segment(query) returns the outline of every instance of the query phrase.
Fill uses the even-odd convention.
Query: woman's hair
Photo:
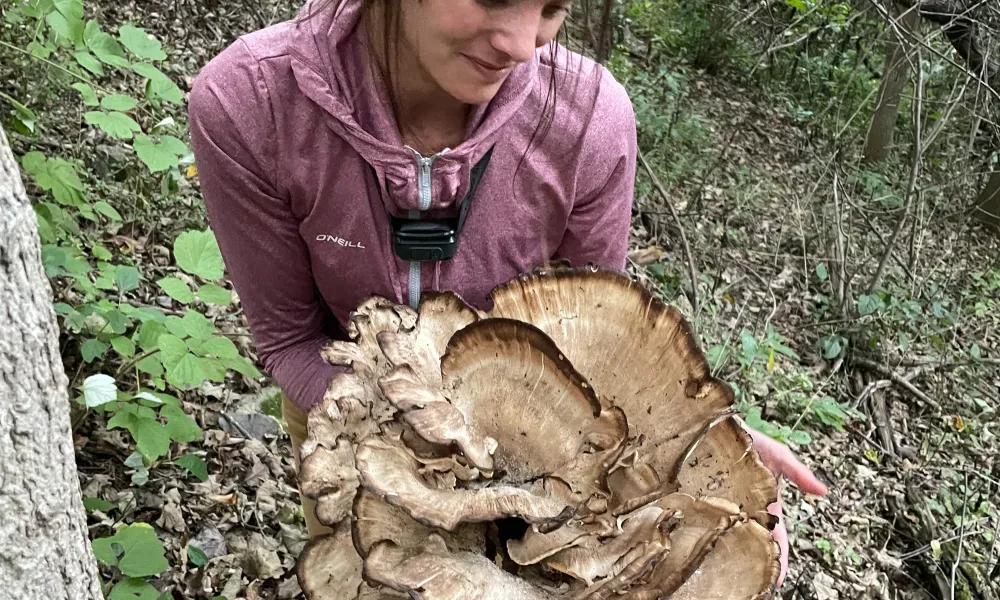
[[[389,57],[394,47],[398,49],[398,45],[393,46],[392,41],[397,39],[401,26],[400,0],[364,0],[364,10],[370,11],[381,5],[382,13],[377,21],[382,24],[382,54],[385,58],[383,68],[385,72],[383,76],[387,83],[390,104],[394,112],[398,115],[398,103],[395,93],[394,73],[398,72],[399,61],[398,50],[391,61]],[[539,121],[518,166],[518,170],[537,139],[543,139],[551,128],[554,117],[557,99],[557,84],[556,77],[562,69],[554,68]],[[344,0],[317,0],[311,3],[307,14],[301,15],[304,20],[328,10],[336,12],[341,6]],[[549,42],[552,61],[557,63],[560,50],[559,38],[560,34],[568,47],[568,34],[564,25],[553,40]]]

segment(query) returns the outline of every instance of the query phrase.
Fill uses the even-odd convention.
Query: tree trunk
[[[994,171],[985,187],[980,194],[976,202],[976,208],[975,215],[981,221],[1000,229],[1000,171]]]
[[[880,85],[878,104],[874,113],[864,149],[864,161],[869,162],[880,162],[886,159],[892,149],[899,104],[904,89],[911,73],[909,52],[910,46],[905,38],[919,27],[919,13],[915,10],[908,10],[899,22],[903,41],[890,25],[887,29],[886,55],[883,74]]]
[[[35,213],[27,199],[18,168],[4,132],[0,126],[0,295],[3,307],[0,311],[0,598],[22,600],[99,600],[103,598],[96,562],[91,551],[76,464],[70,424],[67,380],[58,350],[58,328],[52,305],[52,291],[42,268]]]

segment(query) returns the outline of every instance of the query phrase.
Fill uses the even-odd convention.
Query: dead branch
[[[917,388],[904,377],[896,373],[887,367],[876,362],[865,358],[849,355],[848,360],[851,364],[874,371],[888,378],[908,391],[919,400],[939,411],[943,410],[940,404],[928,396]]]
[[[691,288],[688,295],[692,305],[693,315],[699,315],[700,309],[697,291],[698,273],[683,226],[679,216],[668,195],[640,149],[638,156],[644,168],[651,179],[654,186],[666,204],[678,228],[688,265]],[[696,319],[692,319],[693,325],[696,323]]]

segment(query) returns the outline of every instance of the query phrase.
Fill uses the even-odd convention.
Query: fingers
[[[787,478],[802,491],[806,493],[822,496],[826,495],[828,491],[827,486],[814,475],[811,470],[795,457],[789,449],[785,448],[785,451],[779,454],[780,473]]]
[[[772,537],[779,547],[779,560],[780,568],[776,586],[780,587],[784,581],[788,570],[788,553],[789,547],[786,527],[784,522],[782,506],[780,499],[778,501],[768,506],[768,512],[778,517],[778,523],[772,531]]]

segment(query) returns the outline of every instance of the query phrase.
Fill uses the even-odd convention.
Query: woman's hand
[[[783,583],[788,569],[788,538],[783,516],[780,486],[782,477],[786,477],[803,492],[823,496],[827,493],[827,487],[803,464],[797,459],[788,447],[760,432],[750,429],[754,445],[763,463],[779,479],[779,493],[777,502],[768,507],[768,512],[778,517],[778,523],[771,535],[778,545],[780,552],[780,573],[777,583],[778,587]]]

